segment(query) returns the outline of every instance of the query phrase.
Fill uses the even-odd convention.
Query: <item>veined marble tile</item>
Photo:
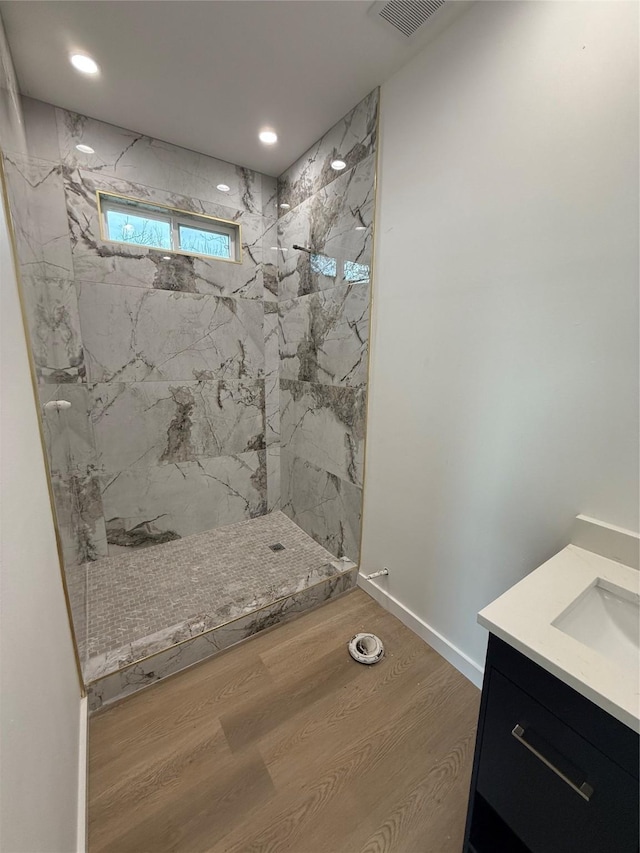
[[[55,111],[55,107],[50,104],[27,97],[22,95],[21,102],[27,147],[28,152],[30,156],[60,164],[61,158],[58,143]]]
[[[282,623],[296,615],[312,608],[353,588],[356,584],[357,569],[350,569],[303,590],[218,628],[184,641],[148,658],[129,665],[119,671],[108,674],[88,685],[89,710],[94,711],[106,704],[130,694],[229,647],[274,625]]]
[[[278,180],[279,203],[287,203],[293,208],[325,186],[335,180],[340,173],[332,169],[330,164],[335,159],[344,160],[349,170],[374,152],[376,144],[378,100],[379,90],[375,89],[281,175]]]
[[[69,279],[46,279],[27,274],[22,276],[22,289],[27,317],[28,333],[38,381],[42,383],[79,383],[85,380],[85,367],[77,300],[77,292],[73,281]]]
[[[280,459],[280,447],[277,443],[267,448],[266,462],[267,468],[267,508],[268,512],[273,512],[281,509],[281,482]]]
[[[363,461],[366,407],[366,392],[364,388],[339,387],[282,379],[280,383],[281,417],[281,445],[283,449],[310,462],[319,468],[357,485],[362,486]]]
[[[129,547],[143,547],[168,541],[260,515],[266,512],[266,451],[255,451],[238,455],[125,470],[113,476],[103,478],[102,495],[111,554],[117,551],[110,546]]]
[[[265,375],[271,375],[278,372],[280,356],[279,355],[279,323],[278,304],[268,301],[264,301],[264,327],[265,349]]]
[[[266,175],[261,175],[262,195],[262,210],[263,216],[275,220],[278,215],[277,201],[278,185],[278,178]]]
[[[281,453],[281,509],[317,542],[338,557],[346,556],[357,563],[359,559],[362,489],[283,449]]]
[[[62,279],[72,278],[72,266],[71,249],[64,199],[62,168],[59,164],[17,154],[7,154],[4,160],[11,215],[15,232],[19,263],[23,275],[36,275],[41,278]]]
[[[265,300],[269,300],[276,303],[278,299],[278,266],[280,253],[278,247],[278,228],[276,220],[269,220],[265,219],[265,223],[262,252],[263,262],[262,268],[263,272],[263,295]]]
[[[51,477],[58,526],[62,544],[65,567],[79,565],[108,555],[106,533],[102,505],[99,479],[94,470],[90,468],[83,471],[76,471],[68,475]]]
[[[110,176],[157,188],[163,188],[169,192],[233,206],[251,213],[262,214],[261,176],[256,172],[183,148],[61,109],[56,109],[59,144],[63,164],[72,169],[91,169]],[[95,154],[87,155],[75,150],[80,142],[95,149]],[[231,187],[228,193],[220,192],[216,186],[222,183]]]
[[[279,373],[280,365],[280,334],[278,312],[278,307],[276,303],[264,302],[265,369],[265,404],[266,444],[270,445],[279,441],[280,431]]]
[[[374,211],[375,157],[371,156],[280,218],[278,224],[279,266],[279,299],[286,299],[333,287],[341,283],[355,280],[354,271],[358,273],[357,280],[368,280],[368,268],[371,263],[372,224]],[[302,245],[320,257],[319,261],[309,253],[293,249],[293,245]]]
[[[86,170],[72,170],[65,167],[65,189],[75,277],[82,280],[168,290],[257,299],[263,298],[263,248],[264,224],[262,216],[249,214],[245,211],[112,178]],[[100,190],[117,194],[240,223],[243,250],[241,263],[176,254],[172,254],[165,260],[166,253],[160,250],[102,240],[97,205],[96,193]]]
[[[81,474],[96,470],[96,455],[95,440],[91,420],[91,400],[88,388],[83,384],[39,385],[38,391],[41,408],[41,417],[49,464],[52,475],[63,479],[72,474]],[[53,400],[63,400],[71,403],[71,408],[62,410],[45,409],[45,404]]]
[[[240,380],[264,377],[263,306],[261,302],[187,293],[171,293],[166,291],[81,282],[78,286],[80,318],[89,379],[93,383],[111,381],[142,381],[204,379]]]
[[[369,327],[369,283],[336,286],[337,287],[279,303],[281,334],[280,356],[281,360],[280,377],[285,378],[336,385],[357,386],[366,383]]]
[[[280,398],[279,381],[278,372],[272,374],[265,379],[265,419],[266,443],[269,447],[280,442]]]
[[[111,474],[130,469],[182,462],[188,462],[264,449],[264,384],[262,380],[243,383],[220,381],[193,381],[176,382],[100,383],[92,387],[92,416],[98,452],[98,463],[102,471]]]

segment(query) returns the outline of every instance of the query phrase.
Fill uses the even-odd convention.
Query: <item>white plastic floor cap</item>
[[[352,638],[348,645],[349,652],[352,658],[358,662],[369,665],[377,663],[384,656],[384,647],[380,639],[375,635],[368,633],[359,633]]]

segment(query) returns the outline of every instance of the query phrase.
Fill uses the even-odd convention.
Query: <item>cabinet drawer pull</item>
[[[577,785],[543,755],[525,739],[525,730],[521,725],[516,724],[511,732],[514,738],[520,743],[553,772],[573,790],[588,802],[595,790],[586,782]]]

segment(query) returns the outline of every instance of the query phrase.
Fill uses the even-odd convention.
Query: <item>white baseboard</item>
[[[87,841],[87,775],[88,747],[88,701],[86,696],[80,699],[79,751],[78,758],[78,798],[77,821],[77,853],[86,853]]]
[[[420,637],[476,686],[481,689],[484,672],[484,668],[470,658],[463,652],[394,597],[372,581],[367,580],[360,574],[358,580],[358,586],[374,598],[378,603]]]

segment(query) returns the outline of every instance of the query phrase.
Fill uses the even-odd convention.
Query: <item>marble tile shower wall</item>
[[[359,556],[366,402],[370,295],[369,271],[371,263],[374,208],[378,93],[376,89],[302,156],[278,179],[278,309],[280,328],[280,445],[274,445],[270,455],[280,454],[281,509],[330,552],[357,561]],[[346,162],[344,171],[335,171],[330,164],[336,158]],[[309,248],[313,254],[293,250],[294,243]]]
[[[5,151],[5,165],[32,347],[42,404],[61,397],[72,403],[69,411],[45,411],[44,427],[69,586],[74,590],[74,617],[81,650],[85,633],[82,573],[74,568],[126,548],[159,543],[265,513],[279,504],[277,454],[272,451],[279,441],[278,332],[276,237],[276,179],[35,101],[23,99],[28,155]],[[101,241],[95,190],[105,190],[242,223],[243,261],[241,265],[176,255],[164,261],[162,252]],[[97,152],[91,156],[75,150],[78,143],[90,144]],[[231,187],[227,194],[216,189],[219,182]]]

